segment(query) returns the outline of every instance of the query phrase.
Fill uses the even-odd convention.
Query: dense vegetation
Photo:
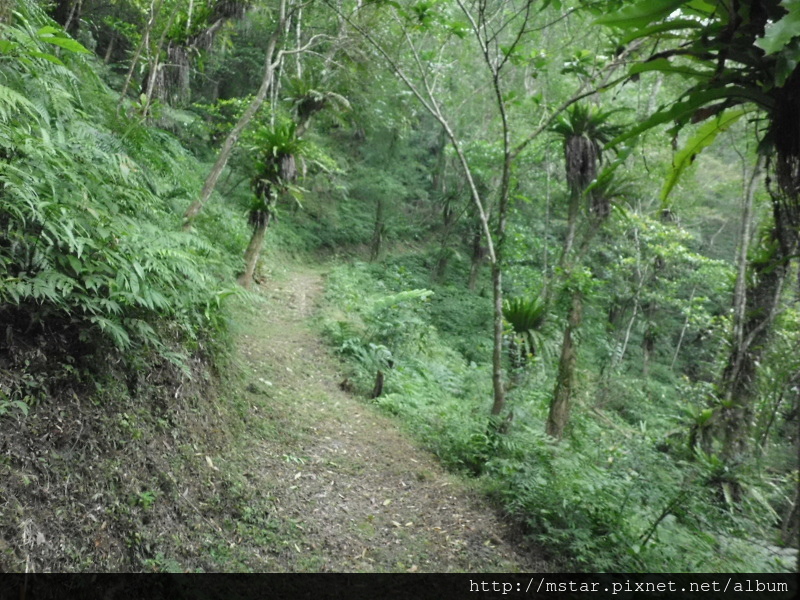
[[[798,528],[798,469],[800,396],[800,4],[786,1],[662,0],[585,2],[552,0],[377,2],[262,0],[6,0],[0,7],[0,421],[3,431],[74,399],[115,404],[130,424],[125,402],[164,402],[157,391],[224,375],[230,299],[259,306],[253,287],[278,257],[333,258],[321,324],[333,350],[346,360],[348,387],[401,419],[445,464],[482,484],[528,535],[573,569],[613,571],[769,571],[795,568]],[[13,545],[12,513],[0,510],[0,527]]]

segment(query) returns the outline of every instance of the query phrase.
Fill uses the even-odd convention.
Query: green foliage
[[[661,199],[664,203],[684,171],[694,160],[701,151],[713,143],[717,136],[729,128],[743,116],[749,112],[746,108],[724,112],[700,127],[692,138],[688,140],[683,149],[676,154],[673,161],[673,166],[661,192]]]
[[[185,176],[199,171],[197,163],[168,135],[116,117],[112,94],[92,75],[90,66],[77,64],[74,71],[35,55],[31,48],[63,39],[57,31],[44,27],[47,39],[25,47],[32,59],[17,58],[0,63],[0,72],[9,89],[20,90],[0,98],[0,115],[13,116],[0,122],[0,265],[4,274],[0,280],[0,313],[10,326],[9,336],[21,336],[28,332],[61,332],[83,348],[114,348],[132,357],[138,351],[152,352],[183,366],[185,358],[181,345],[198,350],[208,343],[206,336],[222,327],[221,302],[233,289],[219,280],[231,277],[233,264],[201,234],[182,234],[172,202],[185,203],[197,183]],[[7,31],[25,32],[28,21],[44,18],[35,11],[20,18],[20,28],[6,27]],[[61,49],[72,49],[69,43],[59,43]],[[29,100],[23,103],[16,98],[22,94]]]
[[[577,415],[571,437],[557,446],[544,432],[555,358],[544,357],[546,367],[523,382],[508,396],[513,420],[495,422],[487,416],[491,398],[488,352],[477,365],[450,349],[461,337],[475,336],[471,326],[461,326],[458,315],[475,299],[468,291],[450,286],[436,287],[429,307],[406,303],[423,295],[419,290],[404,292],[427,278],[425,263],[413,255],[395,259],[383,267],[359,264],[336,269],[329,278],[327,296],[335,307],[326,315],[326,328],[334,343],[351,362],[358,389],[367,394],[377,369],[386,369],[386,392],[374,402],[402,419],[448,465],[477,477],[504,502],[506,509],[528,522],[536,540],[569,559],[580,570],[683,571],[728,570],[769,571],[776,568],[768,550],[743,552],[749,538],[767,538],[772,523],[762,502],[774,507],[778,497],[756,470],[744,469],[734,477],[748,489],[744,504],[732,509],[714,482],[732,477],[711,455],[697,464],[682,462],[688,458],[688,412],[701,410],[702,391],[674,390],[677,381],[668,366],[653,365],[651,381],[621,375],[610,382],[603,412]],[[663,284],[681,286],[690,271],[696,273],[697,281],[719,280],[721,275],[706,268],[728,268],[693,254],[681,244],[690,238],[672,228],[630,214],[627,227],[637,224],[640,248],[664,257]],[[542,327],[545,309],[534,295],[509,300],[507,318],[518,312],[520,326]],[[602,327],[589,307],[585,327],[586,338],[603,338]],[[676,291],[653,293],[676,309],[686,303]],[[615,285],[629,281],[629,264],[618,264],[618,275],[607,275]],[[705,298],[693,307],[699,318],[691,327],[703,327],[709,299]],[[594,282],[585,296],[596,303],[607,289]],[[600,361],[596,342],[586,342],[587,363]],[[616,251],[625,256],[618,238]],[[482,309],[490,315],[488,303]]]
[[[566,140],[574,136],[582,136],[592,141],[598,148],[612,139],[621,131],[621,127],[609,122],[610,117],[620,111],[616,109],[604,111],[596,106],[588,104],[578,103],[573,105],[557,118],[556,123],[551,127],[552,131]]]
[[[646,26],[655,21],[664,18],[686,2],[686,0],[641,0],[638,2],[627,6],[610,14],[595,20],[595,23],[615,27],[627,28],[642,27]]]
[[[787,12],[777,21],[769,24],[766,28],[763,37],[754,42],[765,51],[767,55],[775,54],[788,46],[790,41],[798,36],[798,28],[800,25],[800,4],[791,0],[781,0],[780,4],[784,7]]]
[[[6,394],[1,389],[0,392],[0,410],[0,418],[12,412],[12,409],[15,409],[27,416],[29,409],[29,404],[22,400],[10,400]]]
[[[546,321],[548,308],[541,296],[529,298],[517,297],[504,299],[503,314],[506,321],[510,324],[515,335],[522,339],[525,346],[526,354],[535,355],[540,345],[539,333]]]

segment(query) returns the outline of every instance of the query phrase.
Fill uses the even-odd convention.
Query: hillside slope
[[[174,391],[150,380],[139,404],[127,406],[91,401],[76,394],[69,405],[43,405],[15,424],[3,438],[0,481],[2,537],[0,571],[132,570],[205,571],[543,571],[552,568],[536,553],[524,551],[519,537],[473,489],[444,471],[432,455],[419,449],[391,420],[339,388],[342,376],[311,325],[321,286],[321,272],[301,268],[290,270],[262,285],[262,305],[235,311],[236,349],[220,382],[186,382]]]

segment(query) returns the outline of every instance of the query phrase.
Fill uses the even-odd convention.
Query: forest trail
[[[444,470],[433,455],[421,449],[398,425],[372,405],[340,389],[341,368],[314,329],[314,315],[321,298],[324,274],[320,271],[302,267],[263,283],[258,290],[266,299],[265,307],[240,324],[239,346],[246,373],[252,378],[247,392],[268,396],[268,415],[254,414],[250,417],[271,420],[278,437],[265,436],[249,448],[252,472],[257,470],[282,524],[292,523],[292,540],[277,557],[276,569],[291,571],[379,572],[545,572],[553,569],[536,551],[531,549],[480,493]]]

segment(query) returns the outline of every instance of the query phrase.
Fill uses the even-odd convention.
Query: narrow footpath
[[[325,346],[313,324],[323,288],[323,273],[307,267],[281,274],[259,286],[258,291],[267,301],[240,325],[239,344],[249,395],[266,397],[259,410],[255,403],[249,419],[267,419],[275,436],[266,435],[247,452],[263,493],[269,496],[280,552],[263,558],[277,570],[331,572],[544,572],[552,569],[537,552],[524,544],[521,534],[503,520],[494,507],[467,482],[447,473],[432,454],[422,449],[394,420],[382,414],[377,407],[340,389],[343,378],[341,367]]]

